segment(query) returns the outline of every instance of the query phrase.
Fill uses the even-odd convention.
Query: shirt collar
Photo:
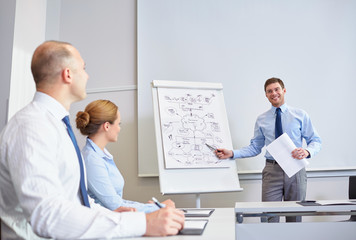
[[[42,92],[37,91],[34,96],[33,102],[37,103],[44,107],[56,118],[62,120],[65,116],[69,115],[69,113],[62,104],[52,97]]]
[[[105,149],[107,148],[104,148],[104,151],[97,146],[91,139],[87,138],[87,142],[96,153],[101,157],[107,160],[113,160],[113,156]]]
[[[280,108],[282,113],[286,111],[288,107],[286,103],[283,104],[283,105],[278,108]],[[271,110],[272,113],[275,114],[277,108],[272,105]]]

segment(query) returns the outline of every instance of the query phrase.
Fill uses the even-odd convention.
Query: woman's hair
[[[117,116],[118,108],[115,104],[108,100],[97,100],[92,102],[87,105],[84,111],[79,111],[76,116],[76,125],[77,127],[83,135],[90,135],[96,133],[101,125],[106,122],[112,123],[116,120]]]

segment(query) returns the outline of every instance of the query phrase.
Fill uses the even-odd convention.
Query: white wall
[[[288,105],[305,110],[309,115],[323,142],[322,151],[311,159],[306,171],[345,169],[356,169],[353,137],[356,133],[356,111],[352,111],[356,100],[354,95],[356,72],[356,44],[355,13],[356,1],[320,0],[285,1],[281,0],[241,0],[237,1],[225,0],[213,1],[197,0],[193,1],[177,0],[138,0],[138,118],[140,174],[157,174],[156,161],[150,161],[156,158],[156,154],[150,155],[150,149],[155,147],[152,102],[145,100],[151,97],[150,83],[154,79],[186,81],[218,82],[223,85],[225,102],[233,146],[239,148],[248,145],[253,133],[256,117],[272,107],[265,96],[263,85],[266,79],[274,76],[283,79],[287,90],[285,98]],[[245,159],[236,159],[239,172],[261,172],[264,165],[265,149],[258,156]],[[335,85],[342,86],[342,98],[338,98]]]
[[[1,96],[1,107],[2,119],[0,123],[1,130],[7,121],[19,110],[32,100],[35,91],[35,87],[30,68],[32,55],[36,47],[45,40],[46,10],[46,0],[36,0],[32,1],[20,0],[13,1],[1,0],[0,18],[1,44],[0,43],[1,57],[0,75],[2,83],[1,92],[5,91]]]
[[[12,55],[11,78],[8,116],[8,120],[19,110],[29,103],[32,99],[35,91],[35,84],[32,77],[31,68],[30,70],[32,55],[36,47],[45,40],[46,12],[46,0],[35,0],[31,1],[23,0],[16,0],[16,5],[13,48]]]
[[[137,93],[135,87],[137,82],[136,67],[137,60],[136,53],[136,1],[127,0],[115,1],[86,0],[78,1],[63,0],[61,6],[60,39],[71,42],[78,47],[87,63],[87,70],[90,76],[88,87],[91,91],[87,99],[74,105],[71,110],[72,118],[77,111],[83,109],[88,102],[100,98],[110,99],[118,105],[122,116],[122,129],[117,143],[113,143],[108,146],[109,151],[113,154],[118,167],[123,174],[126,182],[125,187],[124,198],[144,202],[156,195],[161,200],[169,197],[176,201],[178,207],[195,207],[195,195],[182,195],[160,196],[158,177],[148,177],[142,178],[138,177],[138,160],[137,113]],[[240,185],[244,188],[244,192],[232,193],[202,194],[201,199],[202,207],[232,207],[236,201],[261,201],[261,180],[241,180]],[[331,177],[329,178],[310,178],[308,184],[307,199],[340,199],[347,198],[348,182],[348,177]],[[124,91],[125,85],[130,90]],[[118,90],[110,91],[116,86]],[[96,16],[94,21],[93,14]]]
[[[0,130],[4,127],[7,121],[8,104],[10,84],[11,75],[12,55],[12,51],[14,32],[15,12],[16,2],[12,0],[0,0],[0,30],[1,34],[0,41],[0,79],[1,83],[0,94]]]
[[[90,76],[88,87],[91,92],[86,100],[73,105],[71,110],[72,121],[76,112],[84,108],[86,104],[95,99],[101,98],[110,99],[118,105],[122,115],[122,130],[117,143],[109,144],[108,149],[113,155],[120,170],[123,174],[126,182],[125,187],[124,198],[144,202],[154,196],[161,200],[170,197],[176,202],[178,207],[195,207],[195,199],[193,195],[160,196],[158,177],[139,178],[138,173],[137,99],[137,93],[135,88],[137,80],[136,65],[137,61],[136,52],[136,1],[128,0],[109,0],[105,1],[97,0],[64,0],[56,7],[60,7],[60,21],[48,21],[55,24],[59,31],[59,40],[72,42],[80,51],[87,64],[87,70]],[[254,180],[244,180],[240,181],[243,192],[233,193],[201,194],[202,207],[232,207],[236,201],[261,201],[261,179]],[[347,199],[348,177],[331,177],[329,178],[310,178],[308,182],[307,199]],[[4,60],[5,64],[10,65],[11,61],[9,54]],[[6,45],[10,45],[8,39],[5,43],[1,42],[1,50]],[[51,37],[57,35],[52,32]],[[15,6],[10,4],[10,9]]]

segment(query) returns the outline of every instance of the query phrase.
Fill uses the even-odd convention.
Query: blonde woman
[[[132,208],[134,210],[141,211],[147,213],[158,210],[157,206],[151,202],[146,204],[123,199],[124,178],[116,166],[112,156],[105,147],[110,142],[116,142],[120,131],[120,113],[117,106],[109,100],[96,100],[87,105],[86,109],[77,113],[76,124],[82,134],[87,136],[86,144],[82,151],[86,167],[88,183],[88,194],[99,204],[109,209],[114,210],[120,207]],[[168,206],[175,207],[174,202],[168,199],[162,203]]]

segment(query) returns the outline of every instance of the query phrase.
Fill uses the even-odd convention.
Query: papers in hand
[[[296,147],[292,140],[290,138],[286,133],[284,133],[270,144],[266,147],[267,150],[273,157],[278,163],[284,171],[288,176],[289,177],[291,177],[296,173],[307,166],[309,163],[305,158],[300,160],[293,158],[291,153]]]

